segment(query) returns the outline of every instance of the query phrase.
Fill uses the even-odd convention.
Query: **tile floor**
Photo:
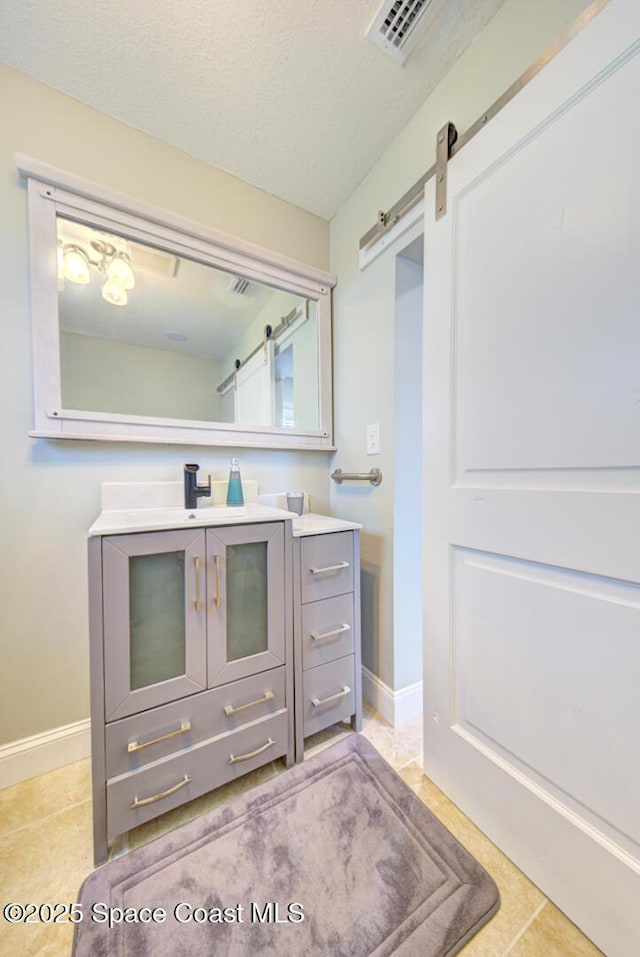
[[[395,729],[373,712],[366,712],[363,733],[442,822],[491,874],[500,889],[501,905],[499,912],[459,953],[464,957],[599,957],[603,955],[422,773],[421,719],[414,719]],[[89,760],[85,760],[0,791],[0,902],[74,902],[81,883],[92,869],[91,802]],[[276,762],[129,833],[112,851],[113,857],[141,844],[285,769],[282,762]],[[0,957],[70,957],[72,942],[71,924],[7,924],[0,916]],[[326,746],[348,730],[330,729],[308,741],[307,755]]]

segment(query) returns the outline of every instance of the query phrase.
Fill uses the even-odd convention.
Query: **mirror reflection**
[[[170,252],[59,216],[57,220],[58,292],[62,407],[66,409],[299,430],[319,429],[318,321],[317,302]]]

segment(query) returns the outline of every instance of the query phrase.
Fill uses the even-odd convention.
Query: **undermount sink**
[[[149,514],[153,520],[165,521],[170,523],[176,522],[196,520],[200,523],[205,522],[209,523],[230,518],[234,518],[249,515],[248,506],[208,506],[193,509],[177,508],[156,508],[143,511]]]
[[[290,513],[256,504],[240,506],[212,506],[193,509],[187,509],[179,507],[161,507],[103,510],[99,517],[89,530],[89,535],[119,534],[131,532],[210,526],[237,522],[272,521],[291,517]]]
[[[249,501],[242,505],[234,506],[224,504],[227,491],[227,482],[212,482],[212,496],[198,501],[198,507],[189,509],[183,508],[185,488],[183,482],[103,483],[102,511],[89,530],[89,536],[149,532],[171,529],[182,530],[225,525],[290,520],[293,516],[283,509],[257,502],[257,484],[250,479],[245,485],[245,497],[249,491]]]
[[[128,523],[139,524],[155,528],[185,525],[191,523],[199,525],[208,524],[214,524],[247,516],[249,511],[247,506],[213,506],[190,509],[175,507],[158,507],[154,508],[126,510],[113,513],[113,518],[119,525]]]

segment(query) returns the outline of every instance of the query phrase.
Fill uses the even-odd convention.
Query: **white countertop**
[[[293,522],[293,537],[300,537],[321,534],[325,534],[340,531],[361,529],[363,526],[361,524],[314,513],[307,513],[301,516],[295,516]]]
[[[207,506],[194,509],[187,509],[176,507],[165,507],[126,509],[107,509],[102,511],[89,530],[89,536],[130,533],[196,527],[278,521],[294,518],[293,514],[283,510],[257,504],[248,504],[240,507],[218,506]]]
[[[363,528],[360,524],[313,513],[307,513],[300,517],[288,511],[259,504],[248,504],[242,507],[206,506],[189,510],[177,507],[158,507],[127,509],[104,509],[88,531],[90,537],[111,534],[119,534],[198,527],[291,520],[293,536],[300,537]]]

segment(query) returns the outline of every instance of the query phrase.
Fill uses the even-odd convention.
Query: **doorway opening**
[[[396,255],[395,273],[394,344],[394,500],[393,504],[394,550],[394,723],[399,724],[422,713],[423,637],[422,565],[422,379],[423,299],[424,241],[420,234]]]

